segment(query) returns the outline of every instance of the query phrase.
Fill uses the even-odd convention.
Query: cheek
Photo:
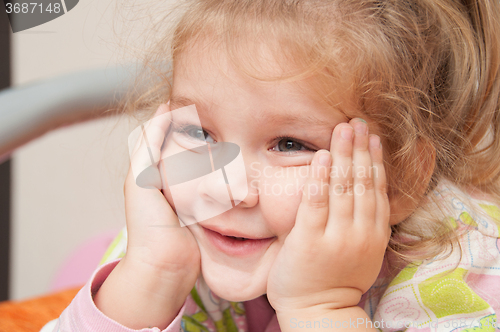
[[[195,207],[196,203],[199,199],[198,191],[200,184],[202,180],[197,179],[176,185],[171,188],[167,186],[167,188],[162,190],[164,196],[167,200],[170,205],[174,210],[177,214],[191,215]]]
[[[294,226],[296,216],[302,197],[302,188],[305,182],[305,178],[299,177],[269,178],[262,182],[260,187],[259,202],[263,213],[270,226],[277,235],[287,234]]]

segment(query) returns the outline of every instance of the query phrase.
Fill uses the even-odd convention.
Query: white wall
[[[21,299],[46,293],[57,269],[68,255],[89,237],[110,229],[118,229],[124,225],[123,181],[128,168],[127,137],[132,127],[123,121],[114,128],[118,118],[112,118],[67,127],[53,132],[17,150],[13,156],[13,197],[11,289],[10,293],[11,299]],[[72,10],[58,19],[26,31],[13,34],[13,85],[18,85],[75,71],[112,65],[116,62],[112,24],[115,0],[80,0],[79,4]]]

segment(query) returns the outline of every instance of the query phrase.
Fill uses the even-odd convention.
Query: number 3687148
[[[50,3],[45,6],[41,3],[6,3],[6,10],[7,14],[16,13],[14,14],[24,13],[22,14],[39,13],[44,13],[42,12],[51,13],[60,13],[62,9],[61,7],[61,3]]]

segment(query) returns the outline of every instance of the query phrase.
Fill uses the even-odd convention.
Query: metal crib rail
[[[75,123],[105,116],[111,113],[106,111],[115,107],[127,91],[132,88],[136,72],[135,65],[90,70],[73,73],[23,86],[0,90],[0,163],[6,160],[15,149],[32,140],[54,129]]]

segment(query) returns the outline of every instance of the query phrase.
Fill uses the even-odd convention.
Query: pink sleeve
[[[134,330],[126,327],[104,315],[94,304],[92,297],[104,281],[120,260],[119,259],[110,262],[99,267],[94,273],[91,278],[75,297],[71,303],[64,311],[59,318],[58,322],[54,328],[54,332],[70,332],[74,331],[85,332],[127,332],[131,331],[156,332],[160,332],[160,328],[146,328],[139,330]],[[180,332],[182,316],[184,312],[186,304],[185,303],[173,321],[163,332]]]

